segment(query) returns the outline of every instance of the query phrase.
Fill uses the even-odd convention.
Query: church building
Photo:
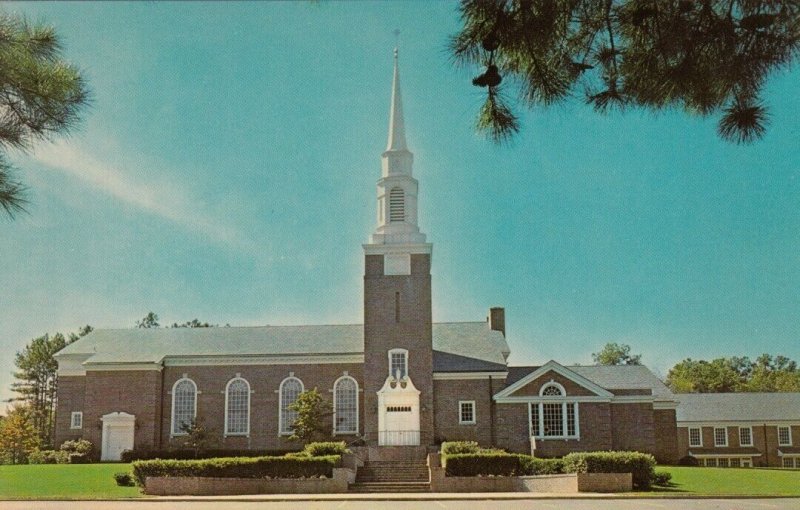
[[[125,449],[162,450],[178,446],[186,424],[197,418],[212,433],[219,449],[275,450],[300,448],[288,440],[296,414],[289,407],[302,391],[316,388],[334,411],[329,424],[332,436],[350,443],[361,442],[371,446],[432,446],[446,440],[475,440],[482,444],[547,457],[588,450],[634,450],[653,453],[660,462],[675,462],[678,449],[675,396],[647,368],[640,366],[565,366],[553,361],[540,366],[509,366],[504,308],[491,308],[485,321],[433,323],[431,289],[432,245],[418,227],[419,184],[413,174],[414,157],[406,142],[396,49],[387,146],[381,157],[381,172],[377,184],[377,226],[364,246],[364,323],[346,325],[128,329],[96,330],[59,352],[56,443],[75,438],[90,439],[102,460],[116,460]]]

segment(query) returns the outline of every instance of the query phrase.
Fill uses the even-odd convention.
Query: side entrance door
[[[101,460],[106,461],[117,461],[121,460],[121,455],[124,450],[133,449],[134,445],[135,423],[135,416],[125,413],[118,412],[105,415],[101,418],[103,423],[102,432],[102,439]]]

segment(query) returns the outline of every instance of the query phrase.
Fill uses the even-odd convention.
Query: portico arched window
[[[530,422],[530,432],[532,437],[543,439],[560,439],[579,438],[578,403],[568,401],[566,389],[559,383],[551,381],[542,386],[539,393],[539,398],[529,404]]]
[[[334,434],[353,434],[358,433],[358,385],[355,379],[349,376],[345,375],[338,379],[334,384]]]
[[[229,381],[226,388],[225,429],[225,435],[249,435],[250,398],[250,387],[248,382],[239,376]]]

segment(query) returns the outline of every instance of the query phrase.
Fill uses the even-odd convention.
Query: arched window
[[[290,435],[293,431],[292,425],[297,418],[297,411],[289,410],[289,406],[296,401],[299,395],[303,392],[304,388],[302,381],[291,375],[283,380],[279,389],[280,400],[279,415],[279,431],[281,435]]]
[[[565,387],[554,381],[550,381],[542,386],[539,393],[540,397],[539,401],[530,403],[530,429],[532,437],[546,439],[579,438],[578,403],[566,401],[567,393]]]
[[[173,385],[172,392],[172,400],[171,435],[183,435],[187,434],[185,428],[191,425],[196,416],[197,398],[197,388],[195,383],[190,379],[184,376]]]
[[[226,387],[225,428],[225,435],[249,435],[250,396],[250,387],[248,382],[239,376],[229,381]]]
[[[404,205],[405,199],[404,189],[397,187],[390,190],[389,201],[389,222],[401,222],[405,220],[405,210]]]
[[[389,360],[389,375],[396,378],[399,372],[400,379],[408,376],[408,351],[405,349],[396,348],[391,350],[388,352]]]
[[[551,382],[546,384],[541,388],[540,393],[541,396],[557,396],[566,396],[566,392],[565,388],[561,385],[555,382]]]
[[[339,378],[334,384],[334,434],[353,434],[358,433],[358,385],[355,379],[346,375]]]

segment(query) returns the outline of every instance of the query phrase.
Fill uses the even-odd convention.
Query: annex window
[[[800,469],[800,459],[796,459],[791,457],[783,457],[782,463],[782,467],[785,468],[795,468],[795,462]]]
[[[79,411],[71,413],[70,428],[73,429],[82,429],[82,423],[83,419],[82,412]]]
[[[553,402],[530,403],[530,432],[532,437],[543,439],[570,438],[579,438],[578,411],[578,404],[573,402]]]
[[[289,406],[295,402],[304,389],[302,381],[292,375],[283,380],[279,389],[280,400],[279,415],[279,433],[282,435],[290,435],[293,431],[293,425],[297,417],[297,411],[289,409]]]
[[[705,461],[705,466],[708,467],[717,467],[717,459],[715,458],[706,458]]]
[[[739,427],[739,443],[741,447],[748,446],[753,446],[752,429],[751,427]]]
[[[728,447],[727,438],[727,427],[714,427],[714,447]]]
[[[249,435],[250,395],[250,387],[247,381],[238,376],[227,383],[226,391],[225,430],[225,435]]]
[[[475,401],[459,401],[459,424],[476,424],[475,407]]]
[[[703,443],[702,442],[702,433],[701,428],[688,428],[689,438],[689,447],[702,447]]]
[[[358,384],[352,377],[345,375],[337,380],[334,385],[334,434],[353,434],[358,433]]]
[[[175,383],[172,390],[172,410],[171,431],[172,435],[183,435],[187,434],[185,428],[190,427],[196,416],[197,398],[197,388],[195,383],[190,379],[184,376]]]
[[[389,222],[403,222],[405,219],[405,194],[402,188],[397,187],[391,189],[389,199]]]
[[[389,372],[390,376],[395,377],[403,378],[408,375],[408,350],[396,348],[389,351]]]
[[[778,442],[779,446],[792,446],[791,428],[788,426],[779,426],[778,429]]]
[[[531,421],[530,425],[532,437],[539,437],[541,434],[540,430],[539,415],[539,404],[531,403],[530,406],[530,415]]]
[[[729,467],[729,459],[727,458],[722,458],[718,459],[718,467],[722,467],[726,468]]]
[[[741,463],[739,458],[731,458],[730,461],[730,467],[735,468],[741,467]]]

